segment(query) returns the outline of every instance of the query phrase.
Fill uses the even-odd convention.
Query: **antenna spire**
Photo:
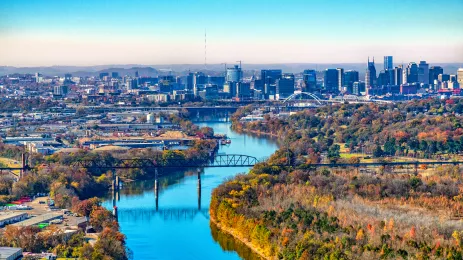
[[[205,28],[204,41],[204,67],[206,71],[207,68],[207,31]]]

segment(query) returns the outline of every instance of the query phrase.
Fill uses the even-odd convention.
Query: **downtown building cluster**
[[[87,104],[110,104],[131,105],[135,104],[209,100],[249,101],[256,100],[283,100],[296,93],[304,92],[314,94],[323,98],[350,95],[399,100],[412,96],[445,95],[460,95],[460,87],[463,87],[463,71],[462,67],[452,74],[446,74],[441,66],[431,66],[423,60],[418,63],[412,62],[406,65],[394,65],[392,56],[384,56],[383,69],[378,72],[374,59],[367,61],[364,74],[356,70],[349,70],[342,68],[328,68],[324,70],[308,69],[298,73],[286,73],[279,69],[243,70],[241,64],[227,67],[222,71],[205,70],[196,72],[187,71],[181,72],[154,70],[140,74],[136,68],[129,73],[123,74],[115,69],[108,69],[93,75],[77,77],[68,73],[63,76],[44,76],[40,73],[7,75],[0,77],[0,90],[1,98],[36,97],[47,99],[64,100]]]

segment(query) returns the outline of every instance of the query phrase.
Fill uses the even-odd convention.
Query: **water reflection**
[[[173,172],[169,174],[161,174],[159,180],[158,199],[156,204],[155,180],[136,181],[124,184],[119,194],[115,194],[115,201],[118,208],[118,217],[121,230],[127,237],[127,245],[133,252],[134,259],[241,259],[259,259],[251,250],[210,226],[209,211],[208,213],[212,190],[223,182],[239,173],[247,172],[250,168],[243,167],[239,168],[208,168],[202,169],[198,178],[197,169]],[[220,152],[228,154],[243,154],[260,158],[268,156],[276,150],[277,146],[275,141],[251,135],[238,134],[230,130],[230,124],[217,122],[199,125],[212,127],[216,133],[226,134],[233,142],[229,145],[220,146]],[[112,197],[110,193],[104,203],[105,207],[112,208]]]
[[[235,252],[243,259],[250,260],[259,260],[263,259],[262,257],[253,251],[243,243],[235,238],[229,234],[221,231],[213,222],[210,222],[210,227],[212,238],[213,236],[214,241],[218,242],[221,247],[224,251]]]

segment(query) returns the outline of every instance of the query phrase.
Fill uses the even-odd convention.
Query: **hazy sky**
[[[395,63],[424,60],[431,62],[463,62],[463,0],[262,0],[60,0],[0,0],[0,65],[25,66],[121,64],[204,64],[204,30],[207,29],[207,63],[228,63],[241,60],[245,63],[324,63],[363,62],[369,57],[375,56],[380,63],[383,55],[393,55]]]

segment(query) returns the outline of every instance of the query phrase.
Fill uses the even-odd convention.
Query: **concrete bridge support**
[[[200,173],[201,175],[201,171],[199,168],[197,171],[197,185],[198,201],[198,210],[201,210],[201,177]]]
[[[155,168],[155,181],[154,185],[155,193],[155,202],[156,212],[158,209],[159,193],[159,185],[158,174],[158,170],[159,169]]]

